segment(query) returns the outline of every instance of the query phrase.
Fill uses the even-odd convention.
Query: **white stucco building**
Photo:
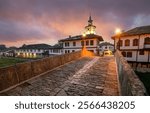
[[[103,55],[107,55],[105,54],[109,55],[112,55],[114,51],[114,45],[108,42],[102,42],[104,43],[100,43],[99,46],[100,54]]]
[[[115,49],[119,49],[122,53],[124,57],[125,57],[127,61],[131,63],[135,63],[135,62],[139,64],[139,63],[142,64],[147,65],[147,67],[149,67],[150,61],[150,26],[144,26],[140,27],[137,27],[126,32],[124,32],[120,34],[116,35],[112,37],[114,40],[115,45]]]
[[[59,55],[62,54],[62,47],[60,45],[56,45],[52,46],[45,44],[34,44],[30,45],[25,45],[19,48],[15,51],[17,57],[30,58],[41,58],[47,56],[55,55]]]
[[[60,42],[63,46],[63,53],[69,53],[77,51],[82,50],[83,47],[86,47],[86,49],[96,54],[99,54],[99,49],[98,51],[99,43],[100,41],[104,41],[103,40],[102,36],[96,35],[96,30],[95,32],[96,26],[93,25],[93,21],[90,15],[88,22],[88,24],[85,28],[85,32],[82,34],[84,35],[70,36],[69,37],[65,39],[59,40],[59,44]]]
[[[48,51],[50,47],[50,45],[44,44],[32,44],[30,45],[24,45],[16,50],[16,53],[17,57],[30,58],[41,58],[42,57],[44,52]]]

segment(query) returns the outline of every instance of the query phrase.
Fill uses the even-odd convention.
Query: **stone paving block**
[[[63,89],[55,96],[67,96],[67,94]]]

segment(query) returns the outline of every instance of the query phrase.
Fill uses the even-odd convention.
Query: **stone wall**
[[[115,53],[116,60],[117,64],[118,71],[118,75],[120,86],[120,91],[121,95],[126,96],[142,96],[147,95],[145,88],[143,84],[139,79],[137,75],[135,73],[131,67],[124,58],[121,53],[117,50]]]
[[[23,63],[8,67],[4,68],[0,68],[0,91],[1,91],[10,87],[18,84],[22,82],[38,75],[53,69],[66,63],[80,58],[81,56],[81,52],[73,52],[75,53],[63,54],[65,55],[54,56],[38,60],[30,62]]]
[[[129,62],[130,65],[133,69],[134,70],[138,72],[147,73],[145,72],[150,72],[150,62],[149,64],[147,63],[148,64],[144,63],[138,63],[140,62],[136,63]]]

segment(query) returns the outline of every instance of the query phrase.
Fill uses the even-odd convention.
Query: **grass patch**
[[[135,72],[143,83],[146,89],[148,94],[150,95],[150,73],[149,72],[145,73],[139,72]]]
[[[17,64],[17,63],[21,63],[27,61],[26,59],[17,58],[13,58],[3,57],[4,58],[0,58],[0,67],[4,67]]]

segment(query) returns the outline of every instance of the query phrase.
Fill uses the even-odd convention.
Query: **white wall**
[[[136,56],[137,52],[136,51],[132,51],[132,52],[132,57],[126,57],[124,58],[128,61],[136,61]],[[131,52],[131,51],[126,51],[126,53],[129,52]]]
[[[128,51],[126,50],[131,50],[132,48],[132,54],[132,58],[127,58],[126,56],[126,60],[131,61],[136,61],[136,54],[137,54],[136,50],[139,49],[150,48],[150,45],[144,45],[144,41],[146,37],[150,37],[150,34],[146,35],[140,35],[140,38],[139,37],[139,35],[134,36],[130,36],[122,37],[119,39],[123,41],[123,46],[122,46],[119,48],[123,50],[126,49],[125,53],[126,52]],[[144,55],[139,55],[139,51],[138,53],[138,57],[137,61],[140,62],[147,62],[148,60],[148,50],[147,52],[146,50]],[[139,41],[139,47],[137,46],[133,46],[133,41],[134,39],[141,39]],[[125,46],[125,40],[128,39],[130,40],[130,46]],[[117,44],[119,40],[117,37],[115,40],[115,50],[117,45]],[[133,51],[134,50],[135,48],[135,51]]]
[[[59,55],[63,54],[63,49],[59,49],[55,50],[56,49],[50,49],[49,52],[50,56],[51,54],[54,55]]]
[[[132,36],[120,37],[120,40],[124,41],[123,42],[123,46],[119,48],[122,49],[138,49],[138,46],[133,46],[133,40],[135,39],[139,39],[139,35],[135,35],[137,36]],[[140,38],[139,43],[140,41],[139,45],[139,49],[143,49],[144,47],[144,41],[146,37],[150,37],[150,34],[146,34],[148,35],[140,35]],[[128,39],[130,40],[130,46],[125,46],[125,40]],[[119,40],[118,38],[115,38],[115,46],[117,46],[117,44]],[[150,48],[150,45],[146,45],[147,48]],[[117,47],[115,47],[115,48],[116,48]]]
[[[148,62],[148,51],[144,51],[144,55],[139,55],[139,52],[138,55],[138,61],[141,62]]]
[[[76,40],[72,41],[67,41],[63,42],[63,48],[77,48],[82,47],[81,42],[83,40]],[[84,39],[85,43],[85,46],[88,47],[97,47],[98,46],[97,41],[97,39]],[[93,40],[94,41],[94,45],[90,45],[90,40]],[[65,42],[69,42],[69,46],[66,47],[65,44]],[[89,46],[86,46],[86,41],[89,40]],[[76,46],[73,46],[73,42],[76,42]]]
[[[75,40],[73,41],[68,41],[63,42],[63,49],[64,47],[63,53],[65,53],[65,50],[70,50],[68,51],[72,52],[72,50],[79,51],[82,49],[81,41],[83,40]],[[98,46],[98,40],[97,39],[84,39],[84,42],[85,48],[86,46],[88,50],[93,50],[95,54],[96,52],[96,50]],[[92,45],[90,45],[90,40],[93,40],[94,42],[94,44]],[[89,45],[87,47],[86,45],[86,41],[88,40],[89,41]],[[69,42],[69,46],[65,46],[65,43],[68,42]],[[73,42],[76,42],[76,46],[73,46]],[[94,47],[95,48],[90,48],[90,47]],[[89,48],[88,49],[88,47],[89,47]]]
[[[133,40],[135,39],[139,39],[139,37],[137,36],[133,36],[129,37],[121,37],[123,38],[119,39],[123,41],[123,46],[120,47],[120,49],[138,49],[138,46],[133,46]],[[125,40],[126,40],[129,39],[130,41],[130,46],[125,46]]]
[[[114,46],[110,45],[102,45],[104,46],[100,47],[100,51],[104,52],[102,51],[106,50],[114,51]],[[106,48],[107,46],[107,50]]]

